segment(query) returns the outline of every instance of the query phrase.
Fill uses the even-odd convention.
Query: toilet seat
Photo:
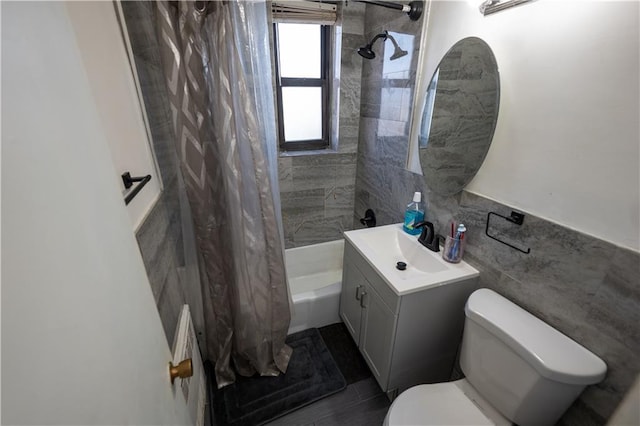
[[[479,396],[466,380],[462,379],[455,382],[450,382],[415,386],[403,392],[393,402],[385,419],[384,426],[390,426],[443,425],[485,425],[512,424],[491,407],[483,400]]]

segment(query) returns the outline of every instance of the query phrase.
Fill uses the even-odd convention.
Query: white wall
[[[2,424],[66,424],[89,425],[122,424],[191,424],[181,391],[170,384],[167,363],[172,359],[141,257],[122,198],[118,180],[67,11],[63,2],[2,2],[2,416]]]
[[[467,36],[476,36],[485,40],[493,50],[499,67],[501,86],[500,108],[496,131],[487,158],[467,190],[624,247],[640,251],[640,182],[639,79],[640,47],[639,24],[640,3],[636,1],[594,1],[538,0],[484,17],[477,11],[478,1],[432,1],[426,40],[426,59],[422,70],[429,80],[441,58],[454,43]]]
[[[130,203],[127,207],[134,229],[139,226],[159,196],[161,188],[161,181],[154,159],[143,116],[144,112],[137,95],[136,86],[117,19],[113,3],[108,1],[79,2],[67,2],[67,7],[87,74],[92,93],[97,102],[98,110],[109,145],[112,159],[118,176],[128,171],[135,177],[151,174],[152,178]],[[123,197],[130,191],[120,184]]]

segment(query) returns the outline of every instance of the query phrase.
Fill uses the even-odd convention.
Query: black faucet
[[[420,243],[427,248],[435,252],[439,252],[439,246],[440,240],[444,241],[444,237],[439,234],[435,234],[433,223],[427,221],[423,221],[414,225],[414,228],[422,228],[422,232],[418,238],[419,243]]]

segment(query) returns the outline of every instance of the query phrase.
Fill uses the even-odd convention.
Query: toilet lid
[[[385,420],[385,425],[394,426],[439,425],[495,425],[453,382],[415,386],[401,393],[398,398],[394,400]]]

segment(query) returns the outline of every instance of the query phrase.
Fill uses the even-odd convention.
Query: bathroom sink
[[[396,294],[402,295],[414,292],[429,287],[447,284],[468,279],[479,275],[478,271],[463,261],[457,264],[448,263],[442,259],[441,252],[436,253],[419,244],[416,236],[411,236],[404,232],[401,223],[345,232],[345,239],[351,243],[354,247],[385,280]],[[396,268],[397,262],[403,262],[407,264],[405,271]]]

